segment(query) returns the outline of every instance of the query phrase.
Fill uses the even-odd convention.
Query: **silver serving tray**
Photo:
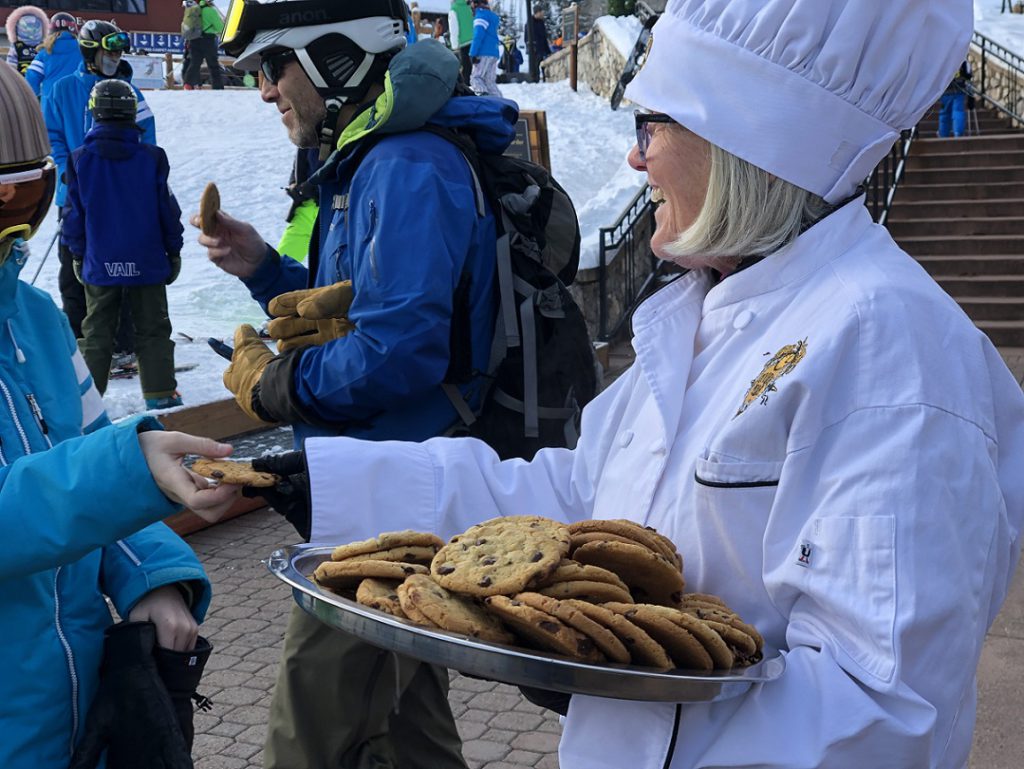
[[[320,563],[329,559],[333,548],[294,544],[275,551],[266,562],[271,573],[292,587],[294,599],[302,608],[326,624],[355,636],[375,646],[477,677],[515,685],[523,685],[565,692],[628,700],[678,702],[711,702],[739,696],[753,685],[777,679],[785,668],[785,657],[766,649],[764,661],[750,667],[710,672],[682,670],[659,671],[644,667],[615,664],[597,665],[578,662],[562,656],[490,642],[455,633],[425,628],[321,589],[308,578]]]

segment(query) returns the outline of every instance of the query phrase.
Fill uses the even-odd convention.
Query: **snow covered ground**
[[[183,210],[186,229],[182,272],[177,282],[168,288],[170,315],[176,333],[176,365],[195,365],[194,369],[178,374],[179,389],[187,407],[229,397],[220,380],[226,363],[205,344],[207,336],[230,339],[238,323],[261,323],[264,315],[238,280],[213,267],[196,241],[197,232],[186,220],[197,209],[201,191],[209,180],[218,183],[224,211],[252,223],[272,244],[280,237],[289,201],[283,190],[288,178],[294,152],[274,108],[261,102],[256,91],[217,91],[147,91],[145,95],[156,117],[158,142],[168,153],[171,169],[170,183]],[[504,95],[517,101],[523,109],[539,109],[547,112],[551,160],[555,176],[569,192],[577,206],[584,235],[584,265],[596,264],[597,228],[613,223],[644,180],[624,163],[633,141],[632,113],[627,109],[612,113],[606,101],[592,94],[582,83],[576,94],[564,82],[551,84],[501,85]],[[104,398],[109,414],[115,419],[143,411],[144,406],[137,379],[112,381]],[[56,213],[53,209],[31,243],[33,254],[21,276],[30,281],[56,229]],[[59,304],[57,284],[58,261],[55,248],[41,268],[36,284],[51,293]],[[190,343],[180,333],[195,338]]]
[[[1002,0],[974,0],[975,30],[1016,53],[1024,56],[1024,14],[1001,13]]]

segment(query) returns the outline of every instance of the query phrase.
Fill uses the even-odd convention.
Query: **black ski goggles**
[[[0,167],[0,242],[13,235],[27,240],[34,234],[48,213],[55,189],[57,175],[55,166],[51,158],[47,158],[42,164],[34,168],[16,170]]]
[[[273,30],[338,23],[373,17],[406,18],[404,0],[363,0],[343,3],[330,0],[297,0],[285,3],[267,3],[250,0],[230,0],[220,41],[222,49],[230,56],[238,57],[253,40],[258,32]]]
[[[671,124],[677,122],[668,115],[661,113],[646,112],[638,110],[634,112],[637,144],[640,160],[646,162],[646,153],[653,135],[651,124]]]
[[[106,51],[114,53],[122,53],[128,51],[131,46],[131,42],[129,34],[122,31],[118,31],[103,36],[99,41],[79,38],[79,45],[86,48],[101,48]]]

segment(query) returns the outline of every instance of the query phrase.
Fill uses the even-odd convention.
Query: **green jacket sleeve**
[[[297,206],[292,217],[287,224],[277,248],[279,254],[288,256],[301,263],[305,261],[308,251],[318,211],[318,204],[312,200],[307,200]]]

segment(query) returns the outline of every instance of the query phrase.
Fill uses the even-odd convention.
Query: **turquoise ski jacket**
[[[0,269],[0,539],[6,546],[0,562],[0,646],[6,661],[0,679],[0,765],[6,769],[66,769],[97,687],[104,629],[113,622],[103,595],[107,595],[123,618],[145,594],[163,585],[187,581],[194,595],[193,615],[201,622],[209,602],[211,586],[190,547],[158,521],[180,509],[163,495],[149,474],[137,437],[141,419],[110,425],[66,320],[47,294],[17,279],[28,252],[17,246]]]

